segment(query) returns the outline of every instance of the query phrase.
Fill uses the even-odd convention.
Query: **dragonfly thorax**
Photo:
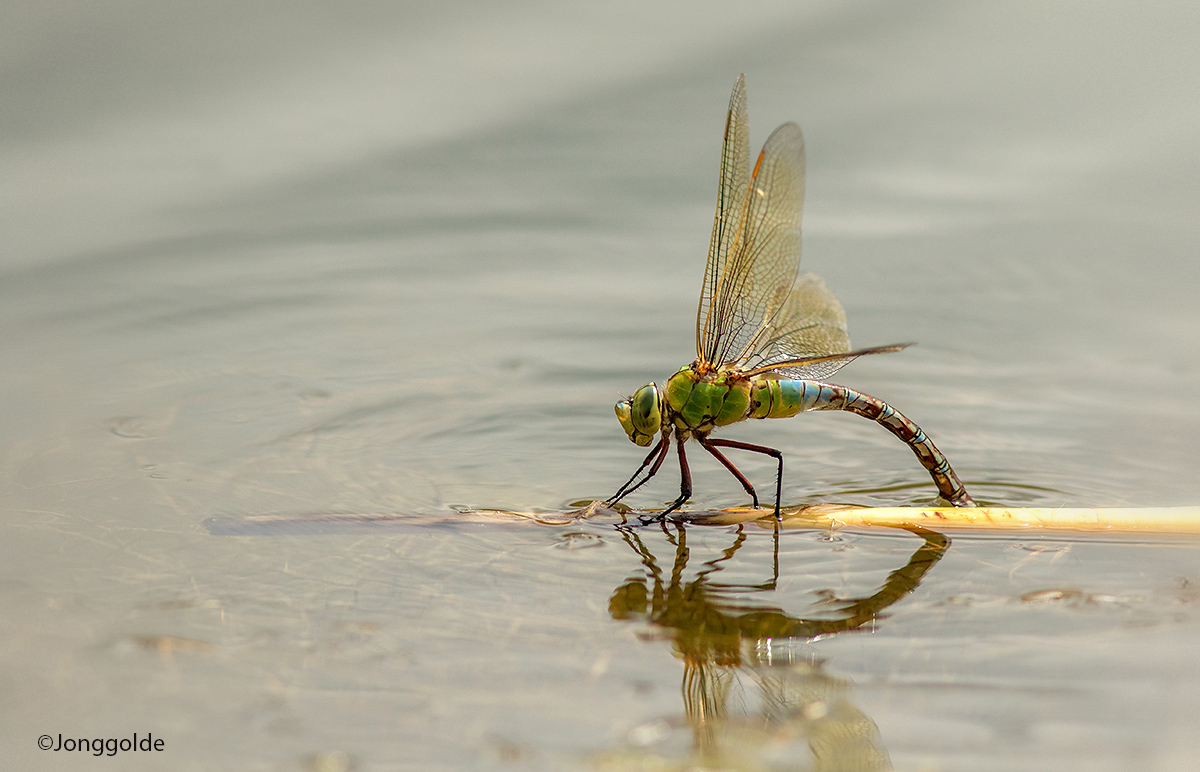
[[[715,370],[707,367],[702,375],[697,364],[683,367],[669,379],[664,390],[666,412],[670,421],[677,429],[706,435],[716,427],[734,423],[749,417],[752,400],[752,381],[735,370]]]

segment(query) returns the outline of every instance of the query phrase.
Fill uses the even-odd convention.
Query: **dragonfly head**
[[[638,389],[632,397],[616,402],[615,411],[619,421],[632,442],[643,447],[649,446],[661,427],[662,405],[662,396],[656,384],[652,383]]]

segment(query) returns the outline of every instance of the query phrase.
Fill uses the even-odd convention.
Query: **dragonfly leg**
[[[685,440],[676,435],[676,441],[681,473],[681,489],[680,496],[673,501],[667,508],[653,516],[653,520],[662,521],[670,513],[678,509],[692,496],[692,480],[684,449]]]
[[[609,505],[617,503],[622,498],[643,485],[656,474],[666,457],[669,447],[669,435],[664,433],[660,441],[648,454],[630,479],[608,500],[604,504]],[[644,479],[637,483],[633,484],[642,471],[654,460],[653,465]]]
[[[724,467],[736,477],[746,491],[752,498],[754,508],[759,508],[759,501],[755,490],[753,486],[743,474],[714,446],[715,440],[710,440],[705,437],[697,437],[701,446],[717,459]]]
[[[724,439],[707,439],[708,445],[746,450],[771,456],[777,460],[778,464],[776,487],[776,497],[774,511],[776,520],[781,521],[780,505],[783,464],[783,456],[782,452],[774,448],[737,441]],[[744,485],[749,485],[741,475],[735,471],[735,475],[742,481]],[[726,462],[728,468],[733,472],[732,465]],[[710,447],[710,452],[715,452]]]

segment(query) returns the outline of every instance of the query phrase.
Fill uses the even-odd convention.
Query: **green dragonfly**
[[[779,518],[784,455],[778,449],[709,436],[717,428],[751,418],[782,418],[813,410],[846,410],[876,421],[908,445],[931,476],[942,498],[954,506],[975,505],[942,453],[915,423],[879,399],[824,380],[859,356],[899,351],[911,343],[851,350],[843,308],[817,275],[799,274],[801,217],[805,177],[804,139],[799,125],[787,122],[770,134],[751,172],[744,76],[739,77],[732,92],[725,129],[717,207],[696,324],[697,358],[660,385],[651,382],[615,405],[617,417],[632,442],[646,448],[659,439],[633,476],[606,503],[612,505],[647,482],[660,470],[674,437],[681,471],[681,493],[658,517],[680,508],[692,494],[692,480],[683,446],[693,438],[736,477],[758,508],[758,496],[753,486],[719,449],[730,448],[765,454],[778,461],[774,515]]]

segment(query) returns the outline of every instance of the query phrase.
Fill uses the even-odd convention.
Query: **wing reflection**
[[[913,591],[950,547],[947,536],[915,527],[905,528],[923,540],[904,566],[891,572],[874,595],[842,601],[829,618],[800,618],[774,606],[737,600],[738,595],[773,592],[779,577],[778,529],[775,534],[771,579],[757,584],[725,584],[713,581],[748,539],[740,526],[733,544],[685,580],[689,557],[686,526],[679,524],[675,532],[662,528],[676,552],[669,571],[664,571],[635,529],[618,527],[623,539],[638,555],[646,571],[620,585],[610,597],[609,610],[613,619],[642,621],[651,624],[651,638],[670,639],[675,655],[684,661],[682,689],[686,721],[670,720],[640,727],[631,733],[623,761],[655,762],[661,768],[867,770],[888,770],[892,768],[875,723],[848,700],[851,683],[826,673],[810,642],[821,637],[862,629],[874,623],[881,612]],[[680,732],[690,732],[690,741],[681,743]]]

